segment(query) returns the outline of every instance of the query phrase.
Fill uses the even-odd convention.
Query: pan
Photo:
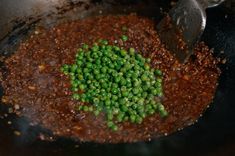
[[[149,142],[126,143],[114,144],[99,144],[91,142],[83,143],[66,138],[61,137],[51,141],[42,141],[39,134],[43,133],[50,136],[50,132],[39,126],[30,126],[28,118],[20,118],[13,114],[8,114],[9,108],[1,103],[0,108],[0,155],[3,156],[54,155],[68,156],[79,155],[201,155],[235,155],[235,117],[234,113],[235,109],[235,54],[235,13],[234,9],[235,3],[229,0],[219,7],[207,10],[207,14],[208,18],[206,28],[201,40],[206,42],[209,47],[214,49],[214,55],[221,57],[226,58],[226,63],[220,66],[222,73],[219,79],[219,84],[213,101],[210,106],[198,120],[198,122],[180,131],[174,133],[168,136],[155,139]],[[36,0],[32,1],[28,0],[23,0],[19,1],[15,0],[0,0],[0,56],[9,56],[14,53],[20,41],[24,40],[37,26],[49,27],[65,21],[80,19],[92,16],[111,14],[127,14],[134,12],[141,16],[145,16],[159,20],[163,17],[163,13],[169,10],[174,2],[166,0],[161,0],[157,1],[151,0],[93,0],[89,1],[85,0],[49,0],[51,1]],[[1,70],[5,70],[3,62],[0,62]],[[22,133],[18,137],[18,129]],[[4,92],[1,88],[1,97]]]

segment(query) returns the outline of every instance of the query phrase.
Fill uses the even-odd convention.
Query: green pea
[[[139,106],[140,105],[143,105],[144,103],[144,99],[142,98],[141,97],[138,101]]]
[[[83,61],[82,60],[78,60],[77,62],[76,60],[76,64],[80,67],[83,65]]]
[[[159,103],[158,104],[158,108],[159,112],[166,110],[165,109],[163,105]]]
[[[93,52],[96,52],[100,49],[99,48],[98,46],[94,46],[91,48]]]
[[[74,76],[76,74],[72,72],[69,72],[69,73],[70,76]]]
[[[79,80],[83,80],[84,78],[82,74],[80,74],[77,76]]]
[[[130,119],[133,124],[136,120],[136,116],[135,115],[131,115],[130,118]]]
[[[101,113],[100,112],[99,110],[95,110],[94,113],[95,116],[97,116]]]
[[[111,93],[107,93],[107,98],[109,98],[109,100],[112,96],[112,94]]]
[[[113,114],[112,113],[108,113],[107,115],[107,119],[110,120],[114,119],[113,118]]]
[[[111,103],[110,99],[106,99],[105,101],[105,105],[108,106],[112,105],[111,104]]]
[[[134,48],[131,48],[129,49],[130,55],[135,55],[135,49]]]
[[[107,45],[108,45],[108,41],[107,40],[103,40],[102,43],[102,44]]]
[[[127,100],[125,104],[127,106],[125,107],[130,107],[132,104],[131,102]],[[130,110],[129,108],[127,109]]]
[[[145,112],[141,112],[140,115],[141,118],[145,118],[146,117],[146,113]]]
[[[117,94],[118,92],[118,88],[112,88],[112,92],[113,94]]]
[[[162,88],[162,83],[157,82],[153,85],[157,88]]]
[[[148,110],[152,109],[152,107],[149,103],[148,105],[147,103],[146,108]]]
[[[108,64],[109,68],[113,69],[114,68],[115,68],[114,64],[110,62]]]
[[[106,73],[107,71],[107,67],[102,67],[101,70],[102,73]]]
[[[127,112],[128,111],[128,107],[124,105],[122,105],[121,108],[123,112]]]
[[[147,63],[150,63],[151,61],[150,57],[149,59],[148,57],[146,60]]]
[[[100,74],[100,73],[99,69],[95,69],[97,70],[94,70],[94,74],[96,75]]]
[[[129,88],[133,87],[132,86],[132,83],[130,82],[129,82],[125,85]]]
[[[150,68],[151,67],[147,64],[144,65],[145,70],[149,70]]]
[[[119,114],[120,110],[119,108],[115,108],[114,106],[113,110],[113,113],[114,115]],[[115,106],[117,104],[118,107],[118,103],[116,103],[113,105]]]
[[[77,92],[78,90],[78,88],[74,87],[73,87],[70,89],[74,92]]]
[[[144,61],[141,55],[139,54],[137,54],[136,57],[136,59],[142,62],[144,62]]]
[[[113,47],[115,51],[119,52],[120,50],[120,48],[116,46]]]
[[[61,67],[65,72],[67,69],[67,72],[70,67],[69,65],[65,64]]]
[[[93,103],[95,104],[97,104],[101,101],[97,98],[93,98]]]
[[[78,48],[78,50],[77,50],[79,55],[83,55],[83,52],[82,54],[83,50],[82,48]]]
[[[142,93],[141,92],[136,95],[134,96],[137,96],[139,99],[142,98]]]
[[[142,105],[138,105],[137,110],[140,114],[143,114],[145,111],[144,106]]]
[[[114,81],[117,83],[121,81],[121,77],[120,76],[116,76],[115,78],[114,76]]]
[[[77,87],[78,85],[77,80],[75,80],[75,75],[72,79],[71,77],[72,81],[70,82],[72,86],[73,87]]]
[[[122,120],[127,121],[129,120],[129,117],[128,116],[124,116],[124,119]]]
[[[112,127],[111,125],[111,129],[114,131],[117,131],[118,129],[117,125],[113,125]]]
[[[137,110],[138,106],[137,104],[133,104],[132,107],[134,110]]]
[[[79,112],[81,110],[83,110],[83,106],[80,105],[78,108]]]
[[[90,47],[86,44],[83,44],[82,48],[84,49],[88,49]]]
[[[158,107],[157,104],[153,103],[155,104],[152,104],[152,108],[155,110],[157,110]]]
[[[124,86],[126,85],[126,81],[125,78],[122,77],[120,83],[123,87]]]
[[[128,39],[129,38],[125,35],[122,35],[121,38],[123,41],[127,41]]]
[[[148,76],[145,74],[144,73],[141,77],[142,82],[143,81],[147,81],[148,80]]]
[[[115,71],[112,71],[112,75],[113,77],[117,77],[118,75],[119,74]]]
[[[92,68],[93,67],[92,63],[87,63],[86,66],[88,68]]]
[[[122,96],[124,97],[128,97],[129,94],[128,91],[122,91]]]
[[[143,98],[147,98],[148,94],[147,92],[142,92],[142,96]]]
[[[79,94],[73,94],[73,99],[78,100],[79,100],[80,97]]]
[[[131,100],[132,99],[134,95],[130,92],[129,91],[128,98],[129,99]]]
[[[168,116],[168,112],[164,110],[159,112],[161,117],[163,118]]]
[[[118,122],[122,122],[124,117],[124,113],[119,113],[117,116],[117,120]]]
[[[106,83],[102,83],[102,87],[105,89],[107,89],[108,88],[108,84]]]
[[[134,95],[137,95],[139,92],[139,88],[133,88],[133,91],[132,91]]]
[[[132,75],[129,71],[127,74],[126,72],[126,77],[129,78],[133,77],[132,76]]]
[[[131,77],[133,80],[134,82],[138,77],[137,73],[133,72],[135,73],[132,73]]]
[[[139,116],[137,116],[136,119],[136,123],[141,124],[143,121],[143,119]]]
[[[150,109],[149,111],[148,109],[148,114],[153,115],[155,113],[154,109]]]
[[[158,94],[159,97],[162,97],[163,95],[162,91],[161,93],[160,91]]]
[[[112,121],[108,121],[107,124],[107,125],[110,129],[114,124]]]
[[[113,72],[113,69],[109,68],[108,71],[109,75],[110,74]],[[108,74],[107,76],[109,76]]]
[[[96,66],[101,65],[101,63],[102,63],[100,59],[96,59],[95,62],[94,66],[92,67],[98,67]]]
[[[135,87],[137,87],[141,85],[141,82],[135,79],[133,85]]]
[[[140,99],[136,96],[133,96],[132,99],[133,102],[136,102]]]
[[[93,107],[91,105],[89,108],[88,106],[88,111],[91,112],[93,111]]]
[[[160,76],[162,76],[162,72],[159,70],[155,70],[155,75]]]
[[[86,113],[89,109],[88,106],[85,105],[83,108],[83,109]]]
[[[71,72],[75,73],[74,72],[76,71],[77,67],[76,63],[75,65],[74,63],[71,67],[70,71],[71,69]]]
[[[122,56],[126,56],[127,55],[127,51],[123,49],[120,51],[120,53]]]
[[[115,101],[113,101],[113,106],[118,109],[120,110],[119,105],[119,103]]]
[[[80,84],[79,87],[81,90],[85,90],[86,86],[84,84]]]

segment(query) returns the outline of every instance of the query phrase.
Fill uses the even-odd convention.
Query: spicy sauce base
[[[134,15],[122,16],[114,16],[110,15],[90,18],[61,24],[47,30],[39,29],[25,41],[21,43],[16,53],[5,61],[9,73],[6,79],[2,83],[5,92],[4,101],[21,107],[15,111],[21,116],[25,116],[29,118],[33,124],[39,124],[53,131],[54,135],[76,138],[82,141],[109,142],[115,143],[120,142],[132,142],[144,140],[149,140],[154,137],[165,135],[174,132],[195,122],[212,101],[217,86],[217,82],[220,72],[217,59],[212,56],[212,53],[207,46],[203,43],[197,45],[194,56],[190,58],[186,64],[180,64],[162,44],[155,29],[156,23],[152,20]],[[78,48],[84,43],[91,45],[99,39],[107,39],[110,44],[116,44],[125,48],[133,47],[145,57],[151,58],[151,62],[152,68],[163,70],[164,76],[164,80],[163,84],[164,92],[163,104],[170,115],[164,120],[157,114],[145,118],[143,124],[134,124],[127,122],[118,125],[120,130],[115,132],[107,128],[105,119],[102,114],[97,117],[90,113],[76,112],[74,107],[80,102],[71,99],[70,84],[69,78],[60,72],[61,65],[73,63]],[[124,34],[128,36],[128,41],[124,42],[119,38]],[[127,27],[126,32],[121,28]]]

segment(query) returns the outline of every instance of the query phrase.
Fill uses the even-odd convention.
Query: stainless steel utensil
[[[179,0],[173,8],[169,12],[167,16],[161,20],[157,27],[161,40],[166,46],[178,59],[180,63],[185,63],[189,57],[193,52],[194,46],[200,38],[205,28],[206,24],[206,13],[205,11],[207,8],[214,7],[220,4],[226,0]]]

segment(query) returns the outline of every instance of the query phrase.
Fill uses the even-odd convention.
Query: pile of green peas
[[[106,115],[107,121],[107,126],[116,132],[118,129],[117,123],[128,121],[135,123],[141,124],[143,120],[146,116],[154,114],[158,112],[162,118],[168,115],[168,114],[163,105],[156,99],[160,99],[163,95],[162,86],[162,72],[159,70],[150,68],[150,58],[145,58],[138,54],[134,48],[131,48],[127,50],[114,45],[109,45],[108,40],[99,40],[98,43],[94,43],[91,47],[85,44],[77,51],[75,63],[70,65],[65,64],[61,67],[61,71],[65,74],[70,76],[71,84],[71,89],[73,93],[72,99],[81,101],[83,105],[80,104],[76,107],[78,111],[93,112],[97,117],[101,112]]]

